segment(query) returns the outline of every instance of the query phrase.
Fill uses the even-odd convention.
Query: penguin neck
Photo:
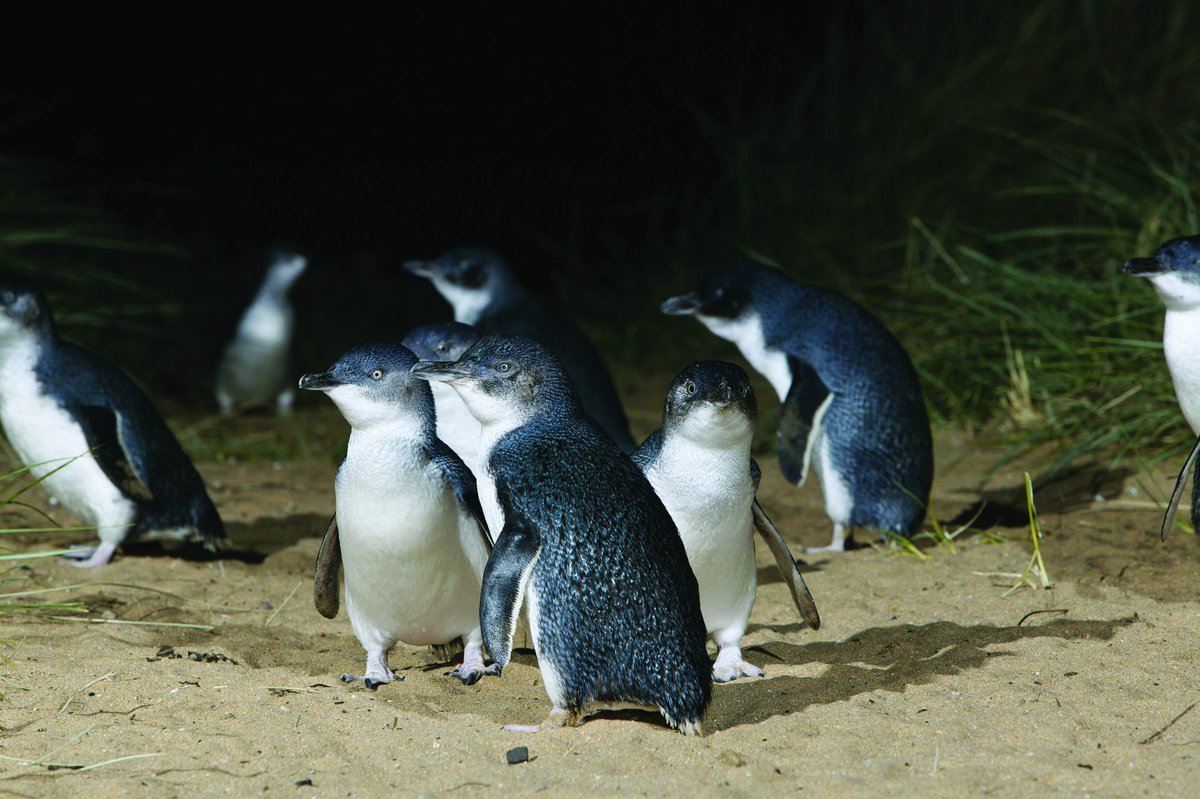
[[[1181,276],[1179,272],[1165,272],[1151,277],[1152,284],[1157,294],[1166,307],[1168,314],[1175,313],[1186,313],[1200,311],[1200,283],[1194,282]]]
[[[768,380],[781,401],[786,400],[792,381],[792,376],[785,352],[768,344],[761,316],[753,310],[748,310],[735,319],[697,314],[697,319],[716,335],[734,343],[752,367]]]
[[[360,460],[364,463],[375,463],[384,471],[423,460],[427,434],[418,420],[402,417],[361,427],[352,427],[347,448],[347,460]]]
[[[662,458],[677,462],[680,466],[690,469],[704,469],[706,464],[728,461],[741,464],[749,464],[754,425],[743,413],[735,410],[719,410],[712,406],[706,405],[694,408],[682,418],[664,421]]]
[[[10,375],[17,371],[34,371],[40,362],[52,353],[58,342],[56,337],[43,332],[23,330],[7,336],[0,336],[0,370]],[[0,392],[1,398],[4,392]]]
[[[287,295],[299,274],[295,273],[282,273],[271,271],[266,277],[255,298],[256,303],[265,302],[279,304],[285,304],[287,300]]]
[[[246,311],[239,325],[238,337],[270,342],[283,342],[288,340],[291,334],[293,323],[293,313],[286,296],[286,287],[282,291],[268,290],[268,284],[264,285]]]

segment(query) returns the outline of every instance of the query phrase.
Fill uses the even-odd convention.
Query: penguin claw
[[[447,676],[451,676],[460,680],[463,684],[468,686],[473,685],[480,681],[484,676],[492,676],[499,677],[501,674],[501,667],[497,664],[493,663],[492,665],[482,669],[472,669],[464,672],[461,667],[444,673]]]
[[[354,675],[345,672],[340,678],[342,682],[349,684],[359,681],[363,682],[365,687],[372,691],[376,690],[379,686],[394,681],[404,681],[404,675],[398,675],[394,674],[384,679],[379,679],[374,677]]]
[[[743,660],[726,666],[714,667],[713,674],[713,680],[717,682],[724,683],[733,681],[741,677],[763,677],[764,673],[761,669],[748,662]]]
[[[61,557],[73,566],[80,568],[94,568],[109,564],[116,549],[116,545],[103,542],[97,547],[89,549],[82,549],[64,553]]]

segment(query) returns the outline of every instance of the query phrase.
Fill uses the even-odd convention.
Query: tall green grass
[[[1182,451],[1188,438],[1161,354],[1161,306],[1148,285],[1119,271],[1128,257],[1149,253],[1165,238],[1200,232],[1195,199],[1200,183],[1200,51],[1189,42],[1200,12],[1182,0],[1151,4],[1073,0],[969,4],[859,1],[837,4],[815,31],[744,12],[711,59],[728,67],[706,84],[675,73],[667,90],[688,108],[719,178],[658,199],[644,216],[657,220],[644,253],[613,247],[614,258],[657,260],[645,293],[661,297],[694,283],[697,273],[755,253],[777,262],[799,279],[841,289],[874,310],[897,333],[914,357],[936,420],[986,427],[1014,443],[1010,457],[1053,444],[1040,478],[1087,458],[1129,463]],[[678,324],[659,344],[688,350],[697,331]],[[630,324],[615,344],[634,350],[649,334]],[[799,51],[807,47],[824,54],[816,64]]]

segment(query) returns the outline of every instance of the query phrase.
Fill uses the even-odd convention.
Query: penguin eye
[[[695,394],[697,389],[696,385],[691,379],[685,382],[684,388],[686,396],[691,396]]]
[[[511,369],[513,365],[509,362],[505,361],[500,363],[495,367],[496,371],[503,374],[508,373]]]
[[[384,375],[384,371],[382,369],[376,368],[369,375],[372,380],[378,381],[382,379]]]
[[[1169,260],[1173,260],[1175,257],[1175,253],[1174,249],[1169,248],[1162,253],[1164,257]]]
[[[435,346],[435,351],[444,353],[448,350],[448,346],[445,342],[441,342]]]

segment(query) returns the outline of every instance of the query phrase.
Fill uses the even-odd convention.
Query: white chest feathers
[[[89,446],[80,427],[55,399],[44,393],[35,373],[36,349],[32,342],[9,346],[0,363],[0,422],[9,441],[24,465],[38,478],[47,475],[44,485],[63,505],[90,525],[96,525],[102,541],[118,543],[126,536],[136,517],[136,506],[121,494],[103,472],[89,451]]]
[[[1164,353],[1181,409],[1194,433],[1200,434],[1200,307],[1183,310],[1172,310],[1168,308],[1164,325]]]
[[[444,383],[432,382],[430,384],[434,400],[437,420],[436,432],[438,437],[460,456],[464,462],[474,473],[478,474],[478,461],[481,432],[480,422],[469,411],[457,393]]]
[[[347,610],[359,640],[366,649],[387,649],[397,640],[416,645],[445,643],[478,629],[479,590],[488,553],[473,518],[460,511],[453,491],[415,443],[399,442],[382,430],[365,432],[353,431],[346,457],[335,481],[336,511],[344,569]]]
[[[1166,307],[1164,330],[1164,353],[1181,409],[1193,432],[1200,434],[1200,283],[1183,276],[1177,272],[1165,272],[1149,277],[1156,292]]]
[[[432,280],[435,287],[443,297],[453,308],[454,321],[474,326],[492,299],[491,293],[485,287],[477,288],[466,288],[451,282],[442,277],[435,276]]]
[[[753,602],[756,586],[752,516],[754,487],[749,470],[749,435],[744,446],[728,447],[711,447],[674,433],[665,442],[659,457],[646,471],[646,475],[677,526],[700,589],[702,614],[710,632],[744,625]]]
[[[767,379],[781,400],[785,399],[790,389],[792,378],[786,354],[779,350],[767,347],[764,337],[760,315],[752,311],[747,311],[734,320],[697,314],[697,319],[716,335],[734,343],[753,368]]]

